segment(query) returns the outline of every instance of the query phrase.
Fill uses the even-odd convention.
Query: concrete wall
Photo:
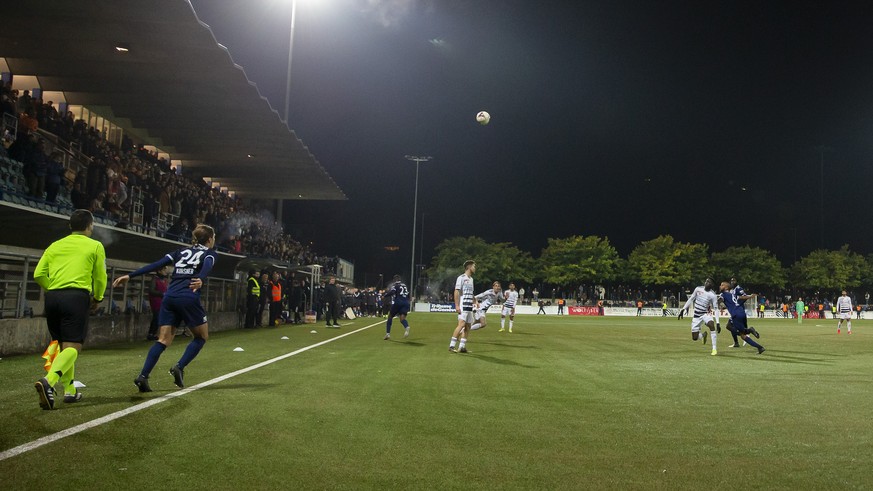
[[[135,341],[145,340],[151,320],[151,314],[134,314],[128,315],[90,317],[88,334],[85,344],[85,348]],[[0,357],[21,354],[42,353],[51,341],[44,317],[16,319],[0,319]],[[241,328],[241,323],[237,312],[209,312],[208,317],[210,332],[218,332]]]

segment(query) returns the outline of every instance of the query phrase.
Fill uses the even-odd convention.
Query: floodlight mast
[[[415,263],[414,258],[416,229],[417,209],[417,202],[419,175],[419,164],[422,162],[426,162],[430,161],[434,158],[430,156],[421,156],[405,155],[405,159],[415,162],[416,166],[416,177],[415,182],[414,205],[412,235],[412,245],[410,251],[411,261],[409,281],[409,286],[411,290],[411,295],[414,303],[416,297],[416,291],[414,279],[414,275]]]

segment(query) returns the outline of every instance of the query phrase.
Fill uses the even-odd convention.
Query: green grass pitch
[[[499,316],[491,314],[489,328],[471,333],[468,354],[450,354],[446,348],[456,319],[452,314],[412,313],[412,336],[402,339],[402,327],[396,322],[393,341],[383,341],[384,323],[1,461],[0,488],[9,489],[164,489],[859,489],[872,487],[873,333],[867,332],[871,321],[855,321],[853,335],[836,335],[836,321],[752,320],[767,351],[760,356],[751,348],[733,349],[727,330],[719,338],[719,356],[710,356],[710,347],[690,340],[690,321],[667,318],[595,318],[519,316],[512,334],[498,332]],[[176,391],[167,370],[179,357],[188,339],[178,338],[163,356],[151,378],[155,393],[140,395],[133,384],[150,342],[84,351],[77,364],[77,378],[87,384],[82,402],[41,411],[32,384],[43,372],[37,355],[0,359],[0,405],[5,422],[0,427],[0,452]],[[337,330],[308,326],[286,326],[215,334],[185,373],[188,387],[378,322],[374,319],[359,319]]]

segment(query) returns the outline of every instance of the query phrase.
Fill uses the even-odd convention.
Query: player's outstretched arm
[[[125,284],[129,281],[130,277],[129,275],[123,275],[123,276],[116,278],[113,282],[111,287],[116,288]]]

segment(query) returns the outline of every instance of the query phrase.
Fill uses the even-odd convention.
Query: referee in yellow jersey
[[[53,340],[58,341],[61,351],[55,358],[46,376],[38,380],[35,385],[43,409],[50,410],[54,408],[54,387],[59,381],[63,383],[65,403],[78,402],[82,396],[74,386],[75,362],[87,334],[89,314],[96,310],[98,304],[102,301],[107,284],[104,247],[101,243],[90,238],[93,230],[93,216],[88,210],[78,209],[72,213],[69,223],[71,234],[53,243],[45,251],[34,270],[34,279],[45,291],[45,314],[49,331]]]

